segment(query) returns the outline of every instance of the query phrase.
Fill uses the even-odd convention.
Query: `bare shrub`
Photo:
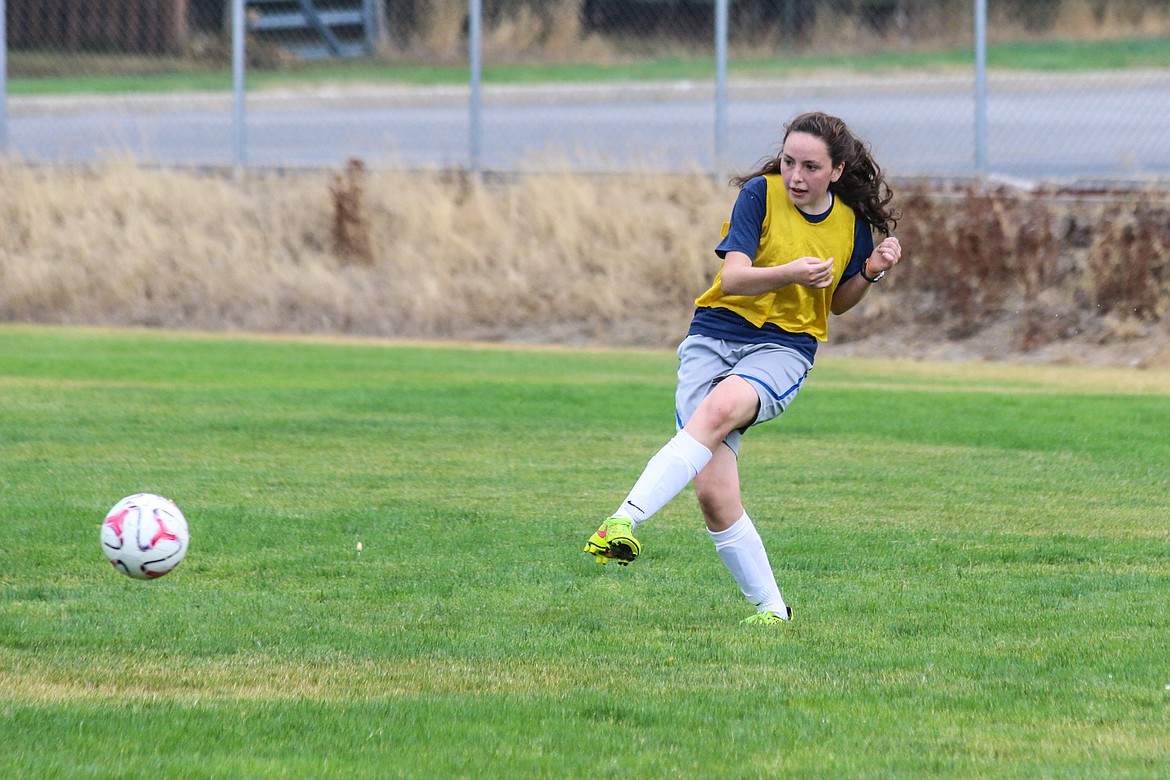
[[[534,52],[545,37],[545,20],[531,5],[525,4],[512,8],[509,13],[488,26],[485,36],[485,56],[491,61]]]
[[[948,332],[953,337],[969,336],[987,313],[997,310],[1004,297],[1006,285],[1011,282],[1007,238],[1004,224],[1005,209],[1001,191],[981,192],[973,186],[968,188],[963,203],[963,212],[952,231],[954,242],[951,254],[958,273],[944,275],[941,279],[944,300],[948,302],[957,316]]]
[[[1162,285],[1170,276],[1170,209],[1142,203],[1131,209],[1106,217],[1091,249],[1090,266],[1094,302],[1103,314],[1116,313],[1147,321],[1164,314],[1159,307],[1163,294]]]
[[[493,62],[544,61],[609,62],[616,56],[614,46],[597,34],[585,30],[583,18],[583,0],[555,0],[549,3],[529,2],[502,5],[485,15],[484,52],[487,59]]]
[[[419,37],[424,48],[440,61],[449,61],[461,56],[464,26],[466,22],[467,4],[461,0],[419,0],[422,10],[418,18],[420,26]]]
[[[584,37],[582,17],[584,0],[558,0],[546,9],[547,20],[544,38],[544,48],[549,55],[555,58],[565,58],[571,55]]]
[[[905,216],[897,231],[905,247],[904,262],[890,279],[897,305],[885,295],[872,305],[869,300],[834,327],[847,338],[861,337],[875,329],[874,318],[963,341],[997,329],[1002,346],[1028,351],[1091,333],[1098,339],[1121,338],[1129,329],[1111,326],[1121,316],[1142,318],[1147,322],[1164,322],[1170,291],[1170,221],[1166,191],[1131,194],[1062,192],[1057,190],[1020,191],[1002,187],[983,189],[971,184],[955,190],[912,184],[898,187],[898,205]]]
[[[367,262],[373,262],[373,252],[370,239],[369,225],[365,215],[363,188],[366,171],[363,161],[357,159],[350,159],[343,174],[336,175],[330,187],[333,207],[332,233],[335,252],[343,258],[355,258]]]
[[[1028,199],[1013,222],[1016,228],[1013,247],[1013,260],[1023,299],[1021,310],[1022,322],[1017,346],[1027,352],[1059,337],[1054,318],[1048,315],[1044,292],[1057,282],[1056,276],[1059,263],[1058,243],[1055,231],[1054,216],[1046,198],[1040,194]]]

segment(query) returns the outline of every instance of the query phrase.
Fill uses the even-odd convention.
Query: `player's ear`
[[[845,168],[845,162],[841,161],[835,168],[831,177],[831,182],[837,182],[842,175]]]

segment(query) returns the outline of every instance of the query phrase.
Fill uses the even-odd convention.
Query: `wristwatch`
[[[863,264],[860,274],[865,281],[872,284],[879,282],[885,275],[887,271],[883,271],[872,277],[867,274],[867,264]]]

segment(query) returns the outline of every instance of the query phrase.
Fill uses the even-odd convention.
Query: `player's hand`
[[[789,269],[794,275],[794,283],[807,287],[816,289],[829,287],[833,281],[834,259],[830,258],[824,260],[815,257],[807,256],[792,261],[789,265]]]
[[[866,262],[867,273],[873,276],[889,270],[901,260],[901,248],[900,243],[896,237],[891,236],[882,240],[875,249]]]

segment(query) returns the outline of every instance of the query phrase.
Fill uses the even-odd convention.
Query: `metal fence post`
[[[481,57],[482,45],[482,0],[469,0],[469,70],[470,88],[469,167],[471,172],[479,173],[481,169],[482,131],[482,108],[481,79],[482,61]]]
[[[7,154],[9,149],[7,108],[8,96],[7,51],[7,15],[6,0],[0,0],[0,154]]]
[[[246,123],[245,100],[245,25],[244,0],[232,0],[232,58],[233,80],[233,113],[234,149],[234,164],[237,177],[241,176],[246,162]]]
[[[974,161],[976,176],[984,176],[988,169],[987,63],[987,0],[975,0],[974,20],[975,32],[975,84],[974,107]]]
[[[722,180],[726,170],[726,161],[728,114],[727,63],[728,29],[728,12],[729,0],[715,0],[715,44],[716,66],[715,105],[714,173],[717,186]]]
[[[362,0],[363,18],[366,24],[365,37],[366,55],[373,55],[379,51],[383,43],[383,37],[385,6],[384,2],[375,2],[375,0]]]

